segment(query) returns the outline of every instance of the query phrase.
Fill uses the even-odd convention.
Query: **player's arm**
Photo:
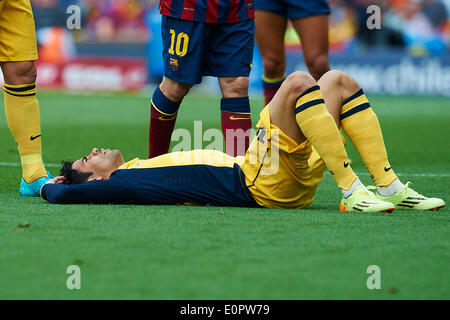
[[[128,183],[120,179],[97,180],[75,185],[70,185],[62,184],[63,177],[56,177],[43,186],[41,190],[41,197],[51,203],[60,204],[130,204],[137,203],[137,199],[135,193]]]

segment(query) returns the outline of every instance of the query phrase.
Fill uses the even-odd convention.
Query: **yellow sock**
[[[360,90],[344,101],[340,118],[342,127],[347,135],[350,139],[361,157],[376,186],[389,186],[397,177],[394,172],[389,163],[381,129],[376,115],[370,106],[369,102],[362,89]]]
[[[30,183],[42,177],[47,175],[42,159],[41,135],[40,126],[40,117],[39,104],[36,98],[36,90],[35,83],[31,84],[13,85],[4,84],[4,99],[6,119],[11,133],[16,141],[22,164],[22,176],[26,182]]]
[[[311,143],[317,151],[321,157],[338,185],[341,189],[348,190],[357,177],[350,166],[347,155],[341,136],[340,132],[333,118],[326,108],[319,86],[314,86],[306,91],[298,97],[295,110],[297,123],[305,136]]]

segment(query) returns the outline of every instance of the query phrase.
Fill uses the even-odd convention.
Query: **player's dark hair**
[[[93,173],[94,172],[81,172],[72,168],[73,162],[69,161],[62,161],[62,167],[60,170],[60,175],[65,177],[64,184],[68,184],[70,185],[74,184],[78,184],[86,182],[88,179]]]

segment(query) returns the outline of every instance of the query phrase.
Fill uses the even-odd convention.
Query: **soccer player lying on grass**
[[[104,204],[177,204],[192,203],[202,205],[283,208],[305,208],[313,201],[316,188],[322,177],[326,165],[342,192],[341,211],[390,212],[395,209],[438,210],[445,205],[443,200],[422,196],[400,181],[389,164],[381,131],[378,120],[361,88],[355,80],[343,72],[333,70],[328,72],[317,82],[309,75],[303,72],[295,72],[287,77],[273,99],[262,111],[257,125],[258,131],[244,157],[232,157],[216,150],[199,150],[170,153],[146,160],[135,159],[126,163],[118,150],[93,149],[90,154],[72,162],[66,162],[61,170],[61,175],[49,181],[41,190],[41,196],[50,203],[70,204],[81,203]],[[360,155],[376,186],[371,191],[363,185],[351,168],[339,129],[341,125]]]

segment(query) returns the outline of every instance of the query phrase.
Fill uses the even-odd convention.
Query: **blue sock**
[[[172,115],[177,112],[179,108],[182,101],[176,102],[174,102],[167,98],[163,93],[158,86],[155,90],[152,97],[152,106],[156,108],[156,110],[164,114],[168,115]]]
[[[250,105],[249,98],[248,96],[246,97],[224,98],[221,99],[221,111],[226,112],[233,113],[237,113],[244,114],[242,113],[250,114]]]

